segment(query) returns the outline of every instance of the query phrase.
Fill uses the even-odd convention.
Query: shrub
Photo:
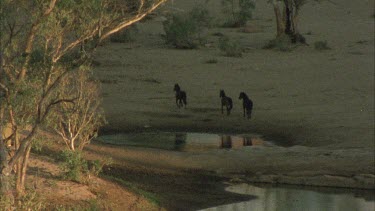
[[[253,0],[241,0],[237,1],[231,0],[222,0],[221,3],[222,3],[223,11],[228,16],[228,20],[222,25],[225,27],[240,27],[246,25],[246,22],[252,18],[252,12],[255,7],[255,4]]]
[[[224,36],[224,34],[220,32],[216,32],[212,34],[213,36],[222,37]]]
[[[163,27],[164,27],[166,43],[180,49],[192,49],[196,48],[204,42],[204,37],[203,39],[202,33],[205,28],[209,27],[210,23],[210,18],[208,14],[208,10],[203,7],[195,7],[187,14],[174,14],[168,17],[166,21],[163,22]]]
[[[314,43],[314,45],[315,49],[320,51],[325,50],[329,50],[331,49],[328,45],[327,41],[318,41]]]
[[[89,173],[95,176],[98,176],[102,171],[104,166],[107,166],[112,164],[113,163],[112,159],[109,158],[102,161],[98,160],[89,161],[88,164]]]
[[[289,36],[287,35],[283,35],[269,41],[263,48],[266,49],[273,49],[283,51],[291,51],[292,49],[292,43]]]
[[[232,41],[227,37],[224,36],[219,39],[219,46],[220,50],[224,52],[225,56],[232,57],[241,57],[242,55],[243,50],[238,42]]]
[[[16,202],[15,207],[10,208],[9,204],[6,206],[2,206],[0,202],[0,210],[46,210],[46,206],[47,204],[41,196],[37,193],[35,189],[28,189],[25,193],[24,195],[20,195],[17,199],[17,204]]]
[[[83,180],[83,176],[88,173],[88,165],[87,161],[83,158],[82,153],[83,152],[77,151],[65,150],[63,151],[62,151],[59,157],[59,160],[63,162],[60,165],[61,170],[62,168],[63,174],[63,178],[69,180],[75,181],[78,182],[82,182]]]
[[[136,36],[137,36],[138,30],[137,26],[134,24],[122,30],[121,31],[114,34],[110,37],[110,41],[116,43],[126,43],[134,41]]]
[[[205,62],[208,64],[214,64],[218,63],[218,60],[214,58],[213,59],[209,59]]]

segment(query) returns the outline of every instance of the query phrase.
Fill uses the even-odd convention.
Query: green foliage
[[[98,176],[102,171],[104,166],[110,165],[114,162],[110,158],[102,160],[95,160],[89,161],[85,160],[81,151],[64,150],[59,154],[58,159],[61,163],[60,162],[60,167],[63,172],[63,178],[69,180],[80,182],[88,182],[88,176],[91,175]]]
[[[0,0],[1,61],[0,80],[0,124],[5,125],[12,122],[12,132],[27,130],[34,131],[26,136],[19,136],[20,146],[14,149],[14,153],[7,155],[4,169],[11,169],[14,164],[22,160],[26,154],[25,148],[34,141],[37,133],[43,129],[67,123],[56,117],[74,116],[77,124],[82,127],[78,130],[80,140],[84,140],[82,147],[97,134],[95,129],[103,124],[102,112],[97,103],[93,106],[83,99],[91,99],[91,102],[101,102],[93,95],[88,95],[84,90],[98,91],[100,89],[92,83],[80,84],[80,77],[74,77],[90,69],[90,61],[96,47],[100,46],[100,42],[125,26],[137,22],[138,18],[150,13],[166,0],[128,0],[124,1],[112,0],[65,0],[57,1],[35,0]],[[65,160],[62,167],[65,171],[65,177],[77,181],[81,180],[82,172],[87,171],[87,165],[80,154],[70,154],[66,151],[64,155]],[[25,174],[20,171],[7,175],[5,171],[0,173],[6,178],[18,177],[13,181],[21,181],[19,177]],[[7,191],[11,197],[15,192],[14,185],[10,185],[10,179],[6,179],[3,187],[10,187],[10,191],[1,188],[2,192]],[[75,90],[73,85],[81,85],[81,92]],[[86,115],[85,124],[79,121]],[[70,130],[65,133],[70,134],[74,130]],[[11,207],[14,202],[8,201]],[[99,114],[98,118],[92,117]],[[73,104],[77,106],[68,105]]]
[[[205,62],[208,64],[214,64],[218,63],[218,60],[214,58],[213,59],[209,59]]]
[[[40,197],[36,192],[35,190],[29,190],[28,193],[27,193],[19,198],[19,200],[17,204],[17,210],[42,210],[46,209],[46,205]]]
[[[202,35],[204,29],[210,26],[211,19],[208,14],[208,10],[202,6],[193,8],[188,14],[174,14],[168,17],[167,20],[163,22],[163,25],[165,33],[165,37],[166,43],[180,49],[193,49],[204,43],[205,39]]]
[[[321,51],[325,50],[329,50],[331,49],[328,45],[327,41],[316,41],[314,44],[314,48],[317,50]]]
[[[88,164],[86,160],[84,159],[81,151],[77,151],[66,150],[62,151],[59,157],[59,159],[61,162],[60,167],[63,172],[63,178],[69,180],[75,181],[78,182],[82,182],[84,178],[84,177],[88,172]]]
[[[87,67],[81,67],[79,71],[74,73],[63,82],[64,86],[58,92],[59,96],[65,99],[74,99],[74,101],[60,103],[55,109],[54,115],[49,118],[52,122],[50,126],[62,139],[70,148],[72,150],[77,149],[82,150],[86,145],[90,143],[91,139],[96,137],[98,128],[104,124],[105,122],[104,112],[100,106],[101,104],[99,85],[97,81],[93,80],[92,73]]]
[[[223,12],[227,15],[227,19],[225,23],[222,25],[225,27],[240,27],[246,25],[246,22],[252,18],[252,11],[254,10],[255,6],[255,2],[252,0],[223,0],[221,1],[222,5],[222,8]]]
[[[210,27],[212,22],[212,17],[210,17],[209,12],[209,10],[203,5],[199,5],[197,6],[196,6],[189,12],[188,17],[192,20],[197,23],[197,27],[201,29],[202,30],[203,28]]]
[[[52,143],[48,141],[45,141],[45,137],[43,137],[39,134],[33,139],[32,144],[32,151],[37,153],[41,153],[44,147],[48,146]]]
[[[43,198],[34,190],[36,189],[28,189],[26,193],[21,195],[17,198],[16,203],[12,203],[12,202],[6,200],[4,196],[3,198],[1,194],[0,196],[0,210],[46,210],[47,206],[45,205],[47,205]]]
[[[11,201],[14,201],[2,195],[0,195],[0,210],[11,210],[15,208],[12,206],[13,202]]]
[[[88,161],[88,165],[89,173],[95,176],[98,176],[102,171],[104,166],[108,166],[112,164],[113,162],[114,161],[110,158],[103,160],[98,160]]]
[[[95,199],[91,199],[87,202],[89,203],[89,207],[88,210],[93,211],[99,211],[103,209],[100,207],[100,203]]]
[[[116,43],[126,43],[134,41],[136,36],[137,36],[138,30],[139,29],[135,26],[137,25],[133,25],[129,27],[124,29],[119,32],[115,34],[110,37],[110,41]]]
[[[273,49],[285,52],[290,51],[293,49],[292,43],[290,37],[287,35],[282,35],[268,42],[263,48],[266,49]]]
[[[229,39],[228,37],[224,36],[219,39],[219,46],[220,50],[224,52],[225,56],[232,57],[242,57],[243,50],[240,44],[237,42]]]

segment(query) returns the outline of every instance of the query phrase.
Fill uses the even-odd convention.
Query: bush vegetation
[[[83,158],[82,152],[78,151],[65,150],[61,152],[59,159],[62,163],[61,162],[60,167],[63,172],[63,178],[69,180],[75,181],[78,182],[82,182],[83,180],[84,175],[88,172],[88,165],[87,161]]]
[[[293,49],[292,43],[291,40],[288,35],[282,35],[274,39],[269,41],[263,48],[266,49],[273,49],[285,52],[290,51]]]
[[[328,45],[327,41],[316,41],[314,44],[315,49],[320,51],[325,50],[329,50],[331,49]]]
[[[202,6],[197,6],[191,10],[188,14],[173,14],[168,17],[166,21],[163,22],[163,25],[165,33],[165,37],[166,43],[180,49],[192,49],[197,48],[205,42],[203,34],[204,29],[210,26],[211,19],[206,8]]]
[[[255,2],[252,0],[240,0],[236,1],[234,0],[222,0],[221,3],[223,12],[227,15],[227,19],[223,25],[225,27],[241,27],[245,25],[246,25],[247,21],[251,19],[252,17],[252,12],[255,7]]]
[[[214,58],[210,59],[209,59],[204,63],[210,64],[214,64],[218,63],[218,60]]]
[[[103,161],[97,160],[89,161],[85,160],[81,151],[64,150],[60,154],[58,159],[61,163],[60,162],[60,167],[63,172],[63,178],[69,180],[81,183],[86,183],[88,180],[88,176],[91,175],[97,176],[101,173],[104,166],[112,163],[112,159],[108,159]]]
[[[224,36],[219,39],[219,48],[223,53],[224,51],[224,55],[230,57],[242,57],[243,50],[239,43],[235,41],[229,39],[228,37]]]

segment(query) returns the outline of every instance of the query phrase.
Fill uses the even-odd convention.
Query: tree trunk
[[[8,207],[4,207],[4,209],[9,209],[14,203],[14,196],[12,190],[12,180],[11,175],[10,168],[8,164],[8,150],[4,141],[3,133],[4,131],[4,114],[5,110],[3,109],[4,108],[0,109],[0,199],[5,202],[9,203]]]
[[[22,163],[20,158],[16,163],[14,168],[16,173],[16,190],[17,196],[21,195],[22,193],[22,186],[20,185],[21,183],[21,175]],[[15,151],[19,149],[20,145],[19,140],[19,136],[18,131],[16,128],[14,131],[14,135],[13,139],[14,147]]]
[[[289,1],[285,1],[285,30],[285,34],[289,35],[290,36],[294,34],[293,27],[292,18],[293,20],[293,8],[290,4]]]
[[[294,31],[295,34],[299,34],[298,25],[298,16],[299,18],[298,13],[299,8],[295,8],[294,15],[292,19],[293,23],[293,27]]]
[[[275,6],[277,2],[278,1],[274,1],[274,6],[275,14],[277,22],[277,38],[278,37],[282,35],[287,35],[290,39],[292,43],[298,43],[307,44],[305,39],[300,33],[299,35],[298,26],[298,13],[300,8],[301,7],[296,4],[295,0],[284,0],[283,2],[284,10],[282,15],[280,14],[280,10],[278,10]],[[282,21],[282,24],[278,23],[280,21]],[[283,28],[279,27],[283,25]],[[282,16],[281,18],[279,17]]]
[[[280,8],[277,2],[278,1],[274,1],[273,3],[274,11],[276,19],[277,33],[277,37],[278,37],[284,34],[285,29],[285,25],[283,19],[284,19],[281,13]]]
[[[70,149],[73,151],[75,151],[75,147],[74,143],[75,139],[70,139]]]
[[[21,172],[20,177],[20,186],[21,190],[20,194],[23,194],[25,189],[25,183],[28,160],[30,155],[31,147],[32,146],[31,144],[27,147],[26,152],[22,160],[22,163],[20,171]]]
[[[2,136],[2,128],[0,124],[0,166],[0,187],[1,185],[0,193],[0,197],[2,201],[5,201],[8,207],[4,207],[4,209],[9,209],[14,203],[14,198],[12,186],[11,168],[8,164],[8,151],[4,143]]]

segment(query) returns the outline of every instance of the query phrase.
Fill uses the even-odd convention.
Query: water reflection
[[[261,138],[257,136],[253,136],[225,135],[212,134],[198,133],[186,133],[183,147],[178,148],[183,151],[196,151],[212,149],[238,149],[243,147],[261,145],[271,145],[271,143],[265,141]],[[177,138],[176,141],[177,144]]]
[[[375,203],[373,200],[367,201],[363,198],[357,198],[351,193],[336,194],[324,193],[306,190],[281,188],[261,188],[246,184],[242,184],[240,185],[232,186],[227,188],[227,191],[244,194],[252,195],[257,197],[256,199],[249,201],[221,206],[205,209],[207,211],[248,210],[265,211],[292,211],[296,210],[313,211],[327,210],[338,211],[375,211]],[[375,194],[367,193],[371,195],[369,198],[373,199]]]
[[[232,148],[232,140],[231,136],[223,135],[221,137],[221,146],[219,147],[224,148]]]
[[[259,136],[251,135],[227,135],[203,133],[179,133],[157,132],[152,133],[145,133],[123,134],[105,135],[98,138],[105,143],[120,145],[135,146],[153,148],[181,151],[202,151],[216,149],[238,149],[244,147],[264,145],[271,145],[273,144],[264,140]]]
[[[175,135],[174,150],[181,151],[184,147],[186,143],[186,135],[187,137],[186,133],[176,133]]]

